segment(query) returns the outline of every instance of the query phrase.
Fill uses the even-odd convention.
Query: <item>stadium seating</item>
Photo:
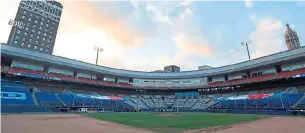
[[[272,80],[275,75],[276,74],[267,74],[263,75],[254,77],[249,77],[248,80],[245,81],[248,83],[256,82],[263,81]]]
[[[236,85],[244,83],[246,79],[232,79],[234,80],[229,80],[225,82],[224,82],[223,86]]]
[[[127,86],[127,88],[132,87],[132,85],[128,83],[125,83],[121,82],[120,81],[119,86],[122,87],[126,88]]]
[[[118,86],[118,83],[114,82],[106,81],[102,81],[102,84],[108,86]]]
[[[10,74],[17,75],[24,74],[29,74],[35,76],[39,76],[46,77],[46,73],[42,71],[38,71],[22,68],[15,67],[11,67],[8,69],[8,73]],[[30,75],[26,75],[28,76]]]
[[[221,85],[225,82],[221,81],[217,81],[219,82],[213,82],[209,83],[209,87],[214,87],[223,86]]]
[[[72,95],[70,94],[58,94],[59,98],[63,101],[65,105],[69,106],[73,106],[74,104],[74,99]]]
[[[300,68],[302,69],[298,69],[291,71],[282,71],[282,72],[277,74],[277,75],[274,77],[279,79],[282,78],[288,78],[294,76],[298,74],[305,74],[305,68]]]
[[[52,78],[55,79],[61,79],[69,81],[78,81],[76,77],[75,79],[75,77],[71,75],[67,75],[56,73],[49,73],[49,76],[52,80]]]
[[[86,78],[80,77],[76,78],[78,79],[78,81],[91,84],[100,84],[100,82],[98,82],[98,80]]]
[[[56,95],[52,93],[42,92],[36,92],[35,94],[38,101],[40,105],[47,106],[61,106],[62,104],[61,102]]]
[[[1,79],[1,105],[34,105],[33,97],[32,96],[30,92],[29,93],[25,85],[21,82],[14,82],[7,80]]]

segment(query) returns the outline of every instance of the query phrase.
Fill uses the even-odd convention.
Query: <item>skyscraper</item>
[[[289,24],[286,24],[286,31],[284,36],[285,36],[286,45],[289,51],[290,50],[296,49],[300,47],[300,44],[299,39],[296,32],[292,30],[289,26]]]
[[[22,28],[17,26],[13,26],[11,30],[7,45],[9,45],[22,48],[41,52],[45,53],[52,54],[56,37],[59,24],[62,12],[63,7],[59,2],[51,0],[22,0],[19,5],[19,7],[15,18],[15,22],[19,22],[23,24]]]

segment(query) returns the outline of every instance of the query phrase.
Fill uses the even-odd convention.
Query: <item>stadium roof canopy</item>
[[[89,72],[100,73],[108,75],[112,75],[124,77],[141,78],[156,78],[160,79],[189,78],[196,78],[206,76],[219,75],[237,72],[246,71],[250,69],[257,69],[265,66],[269,66],[279,64],[288,63],[294,60],[305,60],[305,46],[298,49],[287,51],[285,51],[267,56],[235,64],[203,70],[186,71],[170,73],[152,72],[147,72],[127,70],[111,68],[88,63],[63,57],[51,55],[46,54],[27,50],[2,44],[1,45],[1,56],[8,56],[16,59],[16,58],[38,62],[45,64],[51,64],[57,66],[63,66],[76,69],[84,70]]]

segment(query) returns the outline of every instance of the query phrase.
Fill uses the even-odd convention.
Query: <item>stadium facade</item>
[[[117,69],[91,64],[84,62],[15,47],[3,44],[1,44],[1,73],[2,77],[1,82],[1,100],[2,112],[13,112],[18,111],[25,112],[64,111],[86,111],[90,110],[101,111],[200,111],[227,112],[278,114],[289,114],[299,112],[295,114],[302,114],[302,110],[305,109],[305,46],[298,49],[285,51],[256,59],[231,65],[203,70],[186,71],[173,73],[155,72],[146,72]]]

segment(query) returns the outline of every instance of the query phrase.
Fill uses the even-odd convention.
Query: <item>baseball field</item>
[[[93,114],[88,114],[88,116],[96,119],[109,121],[121,124],[140,128],[153,129],[172,129],[170,130],[180,129],[184,130],[193,129],[205,128],[214,126],[218,126],[229,125],[244,122],[252,121],[260,119],[264,117],[260,115],[251,115],[229,114],[222,114],[202,113],[91,113]]]
[[[292,117],[272,116],[254,115],[205,113],[92,113],[70,114],[54,113],[56,114],[45,114],[41,113],[39,114],[11,114],[1,115],[1,132],[8,133],[54,133],[123,133],[199,133],[257,133],[304,133],[305,129],[305,117]]]

